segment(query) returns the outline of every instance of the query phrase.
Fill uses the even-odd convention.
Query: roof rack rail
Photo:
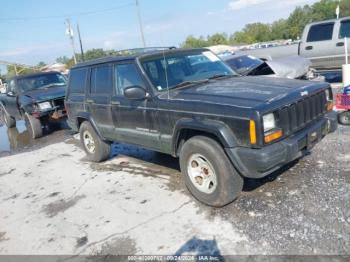
[[[118,50],[113,52],[113,55],[132,55],[145,53],[150,52],[151,52],[176,49],[177,48],[173,46],[171,47],[155,47],[137,48],[121,50]]]

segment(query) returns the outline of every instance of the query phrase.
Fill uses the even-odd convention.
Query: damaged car
[[[48,127],[50,122],[60,120],[66,116],[64,105],[64,101],[66,85],[67,80],[63,75],[57,72],[49,72],[45,73],[41,72],[27,75],[12,77],[14,78],[9,79],[5,94],[0,94],[0,119],[8,128],[12,128],[16,126],[16,120],[25,120],[28,129],[33,139],[35,139],[43,136],[44,129]]]
[[[272,60],[263,60],[250,55],[238,54],[234,55],[222,57],[225,63],[229,65],[235,71],[244,76],[261,76],[280,77],[284,78],[305,80],[320,81],[325,81],[324,77],[316,73],[315,70],[310,68],[311,62],[307,59],[299,56],[295,56],[283,58]]]
[[[80,133],[80,141],[89,161],[100,162],[109,158],[111,154],[111,146],[113,142],[128,144],[178,157],[182,173],[187,187],[196,198],[207,205],[221,207],[235,200],[243,188],[244,178],[263,178],[289,163],[302,157],[327,135],[337,130],[337,116],[333,110],[333,96],[331,86],[325,82],[313,82],[282,78],[254,77],[243,77],[238,75],[213,53],[207,49],[173,49],[161,51],[153,51],[135,55],[108,57],[78,64],[71,68],[65,102],[68,116],[68,123],[72,130]]]

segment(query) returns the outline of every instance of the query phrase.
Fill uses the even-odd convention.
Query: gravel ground
[[[0,158],[0,240],[0,254],[144,254],[171,254],[204,253],[230,255],[234,254],[305,255],[350,255],[350,152],[350,127],[340,127],[337,132],[328,136],[314,148],[310,155],[274,174],[261,180],[246,180],[244,191],[237,201],[223,208],[217,209],[200,204],[190,196],[183,184],[176,159],[165,155],[124,145],[116,145],[114,149],[115,157],[103,164],[93,164],[85,161],[84,154],[75,138],[71,138],[66,130],[49,135],[53,138],[53,143],[47,138],[38,141],[39,145],[27,144],[24,150],[14,150],[3,154]]]

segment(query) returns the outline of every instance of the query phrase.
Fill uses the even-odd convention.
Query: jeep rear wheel
[[[12,128],[16,126],[16,122],[14,118],[8,115],[4,109],[3,109],[1,105],[0,108],[0,118],[1,122],[3,122],[8,128]]]
[[[95,162],[101,162],[108,159],[110,155],[110,144],[102,140],[98,135],[92,126],[89,122],[86,121],[81,124],[80,131],[80,138],[81,142],[89,160]]]
[[[43,136],[43,130],[41,120],[36,118],[31,115],[27,113],[25,113],[25,120],[27,128],[32,138],[35,139],[39,138]]]
[[[210,138],[202,136],[197,136],[188,140],[182,147],[180,155],[180,162],[181,170],[185,178],[185,183],[190,192],[193,194],[196,199],[210,206],[221,207],[234,201],[242,190],[243,186],[243,179],[237,172],[226,155],[221,145],[214,140]]]
[[[340,113],[338,117],[339,123],[345,125],[350,125],[350,111],[346,111],[341,113]]]

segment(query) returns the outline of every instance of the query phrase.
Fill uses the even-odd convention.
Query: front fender
[[[226,148],[232,148],[237,146],[237,140],[234,134],[230,128],[224,123],[219,121],[211,120],[206,120],[184,119],[179,119],[176,124],[173,135],[172,148],[173,154],[175,155],[177,151],[178,142],[182,130],[188,130],[199,131],[209,133],[214,136],[218,138],[222,145]]]

